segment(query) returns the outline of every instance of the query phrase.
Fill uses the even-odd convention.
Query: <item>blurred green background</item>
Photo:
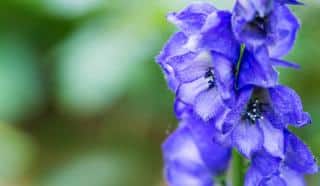
[[[175,28],[165,21],[165,15],[168,11],[179,10],[191,0],[20,0],[0,1],[0,186],[165,186],[162,176],[162,160],[160,148],[161,143],[177,124],[172,111],[173,95],[167,88],[159,67],[154,63],[154,58]],[[305,109],[311,113],[314,119],[313,125],[295,131],[307,142],[315,154],[320,160],[320,74],[320,2],[305,1],[306,6],[293,9],[301,19],[303,26],[294,49],[288,58],[301,64],[302,70],[281,70],[282,81],[296,89],[304,101]],[[230,9],[233,2],[225,0],[212,0],[219,8]],[[316,186],[320,185],[320,176],[308,177],[309,185]]]

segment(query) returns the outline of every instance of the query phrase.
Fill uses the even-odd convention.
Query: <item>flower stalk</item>
[[[244,182],[244,175],[245,165],[244,160],[240,154],[235,150],[233,152],[232,169],[232,185],[235,186],[243,186]]]

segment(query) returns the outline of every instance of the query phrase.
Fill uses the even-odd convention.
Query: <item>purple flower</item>
[[[233,13],[218,10],[209,3],[193,3],[181,11],[168,14],[167,19],[177,27],[179,31],[172,36],[157,57],[157,62],[161,67],[170,88],[176,95],[174,107],[177,118],[181,121],[178,128],[165,142],[162,147],[165,164],[165,175],[170,186],[214,186],[217,176],[224,173],[228,167],[231,156],[231,148],[235,147],[240,153],[251,161],[251,165],[247,173],[245,186],[304,186],[304,174],[312,174],[318,171],[318,167],[312,154],[306,145],[288,130],[289,125],[296,127],[302,127],[312,122],[310,115],[304,111],[300,98],[295,91],[278,83],[278,73],[275,68],[276,66],[299,68],[299,66],[281,58],[292,49],[300,24],[287,6],[302,4],[296,0],[237,0]],[[239,50],[241,44],[244,50]]]
[[[251,158],[254,153],[263,149],[275,157],[284,157],[284,137],[283,130],[290,124],[296,127],[300,127],[311,122],[311,120],[308,113],[304,112],[302,106],[299,96],[291,89],[284,86],[279,85],[268,89],[254,87],[256,88],[248,87],[240,90],[237,100],[237,102],[231,112],[226,116],[226,120],[221,129],[222,132],[229,136],[230,136],[232,145],[238,149],[242,154],[248,158]]]
[[[250,51],[254,52],[261,47],[266,47],[271,58],[279,58],[288,53],[291,49],[293,47],[297,32],[300,27],[299,21],[296,18],[285,4],[287,3],[294,4],[298,4],[298,2],[293,0],[237,0],[234,10],[232,21],[233,29],[234,33],[238,40],[246,45]]]
[[[185,120],[180,123],[180,127],[172,134],[168,138],[163,145],[163,149],[165,165],[165,175],[169,185],[172,186],[183,186],[187,185],[194,186],[214,186],[214,176],[221,174],[228,168],[229,161],[231,157],[231,148],[225,147],[215,143],[212,140],[214,133],[210,133],[215,129],[209,127],[208,125],[203,125],[200,120],[188,119],[190,120]],[[190,129],[191,125],[197,126],[195,130]]]
[[[224,11],[217,11],[210,3],[194,3],[177,13],[172,13],[168,15],[168,20],[175,24],[181,30],[173,35],[167,43],[156,60],[162,68],[164,72],[170,88],[176,93],[177,97],[176,106],[181,103],[191,106],[193,111],[201,118],[206,121],[213,119],[217,121],[221,121],[229,110],[228,103],[232,101],[234,92],[234,73],[240,50],[240,46],[234,38],[231,27],[231,13]]]
[[[234,90],[234,83],[233,64],[226,58],[224,56],[217,53],[211,53],[203,52],[199,54],[194,54],[190,53],[186,56],[183,56],[183,59],[179,58],[178,60],[171,63],[176,71],[176,77],[180,80],[180,84],[176,92],[177,99],[186,104],[191,106],[196,114],[201,118],[206,121],[214,119],[218,122],[224,119],[224,117],[230,110],[225,100],[229,100],[233,98]]]
[[[264,185],[271,186],[292,186],[290,185],[299,186],[305,186],[304,177],[305,174],[314,174],[318,172],[318,167],[315,159],[311,152],[308,148],[302,141],[289,131],[285,130],[284,132],[285,140],[285,155],[283,159],[272,156],[266,152],[262,151],[255,154],[252,159],[252,163],[247,173],[245,181],[245,186],[255,186],[259,185],[264,186]]]

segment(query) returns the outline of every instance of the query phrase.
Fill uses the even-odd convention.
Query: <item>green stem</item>
[[[233,153],[232,166],[232,185],[235,186],[243,186],[244,182],[244,173],[245,165],[243,157],[237,152],[234,149]]]
[[[239,76],[240,68],[243,56],[245,49],[245,45],[243,44],[242,43],[240,51],[240,55],[236,66],[235,74],[236,80],[235,87],[236,91],[238,88],[238,84]]]

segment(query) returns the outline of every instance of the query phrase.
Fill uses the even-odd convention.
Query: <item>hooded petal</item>
[[[187,127],[180,127],[182,128],[178,128],[175,132],[171,134],[165,142],[162,147],[163,147],[164,157],[165,161],[189,161],[193,163],[194,164],[203,164],[203,160],[202,159],[199,151],[192,137],[191,133]]]
[[[175,92],[180,83],[178,79],[176,78],[176,74],[174,68],[169,64],[173,61],[172,60],[177,58],[177,56],[184,56],[188,51],[184,46],[187,42],[188,38],[181,32],[178,32],[171,37],[164,47],[160,53],[156,58],[157,63],[160,65],[167,81],[170,89]]]
[[[187,185],[194,186],[213,186],[213,178],[216,174],[224,172],[227,168],[231,157],[231,148],[214,143],[212,139],[216,132],[213,126],[207,125],[204,122],[193,117],[189,117],[188,119],[183,120],[178,129],[168,137],[162,147],[164,156],[165,166],[165,174],[170,186],[183,186]]]
[[[232,132],[231,139],[232,137],[232,143],[238,150],[241,153],[246,157],[249,158],[251,157],[253,153],[261,149],[263,145],[263,136],[262,132],[258,127],[257,125],[252,125],[247,122],[243,121],[237,124],[237,125]]]
[[[272,13],[269,18],[271,31],[268,35],[268,39],[266,44],[268,47],[269,53],[272,58],[278,58],[283,56],[289,52],[293,46],[296,38],[297,33],[300,27],[300,25],[298,19],[296,18],[288,7],[284,6],[276,5]]]
[[[281,176],[285,181],[287,185],[288,186],[292,186],[290,185],[297,186],[306,186],[305,180],[303,175],[287,167],[282,167],[281,170]]]
[[[266,15],[270,13],[270,12],[273,8],[274,4],[274,0],[251,0],[251,1],[255,8],[258,13],[259,16],[264,17]]]
[[[283,158],[284,154],[284,137],[283,130],[275,128],[273,126],[269,121],[268,119],[264,118],[265,119],[261,119],[258,123],[263,133],[263,135],[264,141],[263,146],[267,152],[276,157],[280,157]]]
[[[238,19],[239,18],[245,20],[243,21],[248,21],[252,20],[255,16],[256,12],[254,5],[251,0],[237,0],[233,11],[234,13],[234,18]]]
[[[299,2],[292,0],[237,0],[234,10],[232,21],[233,30],[235,35],[238,40],[246,44],[246,47],[253,52],[257,49],[264,46],[268,47],[269,54],[271,58],[278,58],[283,56],[289,52],[293,46],[298,31],[300,27],[299,21],[284,4],[299,4]]]
[[[193,64],[194,61],[198,54],[194,52],[186,52],[186,53],[179,55],[173,56],[169,58],[167,58],[169,59],[165,62],[173,68],[175,72],[177,72],[189,67],[189,66]]]
[[[272,63],[270,63],[270,59],[266,50],[265,49],[261,49],[254,54],[250,52],[247,50],[245,50],[240,67],[238,86],[238,88],[241,88],[247,85],[255,85],[257,86],[266,88],[267,87],[271,87],[276,85],[278,80],[278,74],[274,69],[272,66]]]
[[[290,132],[289,131],[285,131],[285,143],[286,141],[285,148],[285,155],[286,159],[285,160],[285,164],[292,169],[300,173],[304,173],[311,174],[317,173],[319,169],[315,158],[312,154],[312,153],[309,149],[300,139]]]
[[[270,98],[274,112],[277,118],[278,119],[283,123],[287,123],[292,124],[297,127],[301,127],[307,124],[311,123],[311,118],[309,114],[303,111],[303,107],[299,95],[293,90],[288,87],[282,86],[281,87],[280,85],[273,88],[270,88],[269,91]]]
[[[213,68],[212,59],[212,55],[208,52],[204,51],[196,54],[194,53],[189,53],[186,55],[178,57],[176,60],[172,60],[171,64],[175,72],[178,79],[183,82],[189,82],[205,76],[206,72],[212,68]]]
[[[183,127],[176,130],[165,142],[162,147],[163,149],[165,164],[165,175],[168,182],[170,186],[180,186],[184,185],[201,186],[212,186],[212,174],[207,167],[201,156],[200,152],[193,139],[191,133],[187,127]]]
[[[201,36],[202,34],[202,38],[200,41],[200,46],[214,52],[219,53],[225,56],[235,64],[237,61],[240,54],[240,45],[235,38],[232,31],[231,22],[231,14],[226,11],[218,11],[209,15],[205,24],[202,29]]]
[[[188,50],[183,46],[188,42],[188,38],[185,34],[181,32],[177,32],[169,39],[160,53],[156,58],[156,61],[159,63],[167,63],[167,60],[171,57],[182,55],[188,52]]]
[[[211,5],[213,4],[202,2],[191,3],[188,7],[177,13],[171,13],[167,16],[168,20],[174,24],[181,30],[186,34],[189,35],[195,34],[199,32],[204,24],[209,14],[217,10]]]
[[[263,17],[268,14],[269,14],[272,9],[274,4],[274,0],[237,0],[237,2],[236,6],[240,6],[242,9],[243,14],[240,14],[248,19],[246,20],[252,20],[247,18],[252,18],[254,16],[249,16],[254,13],[250,12],[252,11],[262,17]],[[245,13],[247,14],[244,14]]]
[[[218,137],[219,133],[215,128],[214,125],[211,125],[200,120],[195,117],[190,117],[188,121],[189,123],[190,130],[193,135],[194,140],[198,147],[201,152],[203,160],[205,161],[211,171],[217,173],[222,173],[227,170],[228,167],[230,162],[231,156],[231,147],[224,143],[223,144],[215,142],[214,138]]]
[[[259,11],[256,6],[261,6],[263,0],[262,1],[258,0],[237,0],[236,3],[235,7],[233,11],[232,23],[232,27],[234,34],[237,39],[238,40],[246,45],[246,47],[252,50],[264,44],[266,39],[266,31],[259,26],[257,26],[253,24],[252,23],[256,17],[260,14],[264,14],[264,10],[261,9],[259,14]],[[265,0],[268,1],[270,0]]]

